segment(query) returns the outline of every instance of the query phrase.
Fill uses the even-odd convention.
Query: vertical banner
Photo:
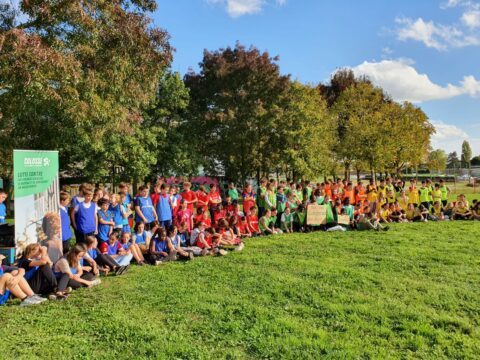
[[[47,246],[49,255],[54,262],[62,255],[61,228],[59,206],[59,164],[57,151],[14,150],[14,175],[15,197],[14,201],[15,221],[15,239],[17,256],[21,254],[29,244],[36,243]]]

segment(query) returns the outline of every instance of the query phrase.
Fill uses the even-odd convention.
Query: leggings
[[[63,273],[58,281],[58,291],[62,292],[63,291],[69,286],[73,288],[73,289],[77,289],[81,287],[84,287],[85,285],[75,280],[71,279],[70,278],[68,274],[64,273],[64,275]],[[85,273],[80,277],[85,280],[91,281],[95,279],[95,275],[91,273]]]
[[[154,254],[149,253],[145,255],[146,260],[153,265],[155,265],[155,262],[158,261],[166,262],[168,261],[172,261],[176,260],[177,256],[176,257],[177,254],[175,250],[174,250],[167,255],[169,256],[164,257],[160,255]]]
[[[57,280],[51,268],[47,265],[40,266],[38,270],[37,270],[32,278],[28,280],[28,282],[33,292],[37,294],[46,295],[51,293],[55,291],[57,287]]]
[[[99,265],[108,267],[112,270],[116,267],[120,266],[110,255],[106,254],[101,254],[97,249],[97,256],[95,259],[96,263]]]

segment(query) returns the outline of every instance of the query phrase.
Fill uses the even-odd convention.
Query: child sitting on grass
[[[8,273],[4,272],[4,267],[0,265],[0,305],[4,305],[11,296],[21,299],[21,306],[26,306],[39,304],[47,300],[46,298],[43,298],[35,294],[34,293],[26,280],[23,275],[24,271],[19,271]],[[0,263],[4,257],[0,255]]]
[[[108,242],[104,242],[100,245],[100,249],[101,253],[111,256],[119,266],[129,266],[133,256],[131,253],[129,253],[123,248],[118,239],[118,235],[116,232],[112,232],[109,237]]]
[[[192,260],[194,256],[193,251],[190,251],[184,247],[181,246],[181,241],[179,236],[177,236],[177,228],[173,225],[168,227],[167,231],[168,247],[169,253],[175,252],[178,260],[179,259]]]
[[[163,227],[159,227],[156,231],[152,238],[150,243],[150,247],[147,259],[153,265],[157,266],[165,262],[172,261],[176,260],[176,252],[169,249],[169,244],[166,231]]]
[[[32,289],[35,293],[43,295],[48,295],[53,293],[60,298],[65,295],[57,290],[57,280],[52,270],[53,264],[47,253],[47,248],[42,246],[38,242],[27,246],[18,264],[19,267],[25,269],[25,278]]]
[[[98,267],[99,272],[104,274],[106,276],[109,272],[113,272],[117,275],[121,275],[127,270],[127,266],[120,266],[110,255],[106,254],[102,254],[97,248],[98,244],[97,238],[93,236],[89,236],[86,243],[87,247],[87,252],[84,258],[85,262],[86,261],[94,268]]]
[[[85,256],[86,252],[86,246],[82,244],[77,244],[70,250],[68,254],[57,261],[54,267],[54,271],[57,277],[58,283],[58,291],[65,292],[68,286],[74,289],[82,287],[91,287],[101,283],[100,279],[96,279],[92,273],[84,273],[82,268],[81,261]]]
[[[131,233],[127,232],[125,232],[121,234],[121,238],[120,242],[124,250],[128,253],[132,254],[132,255],[136,262],[139,266],[143,266],[145,262],[145,260],[141,250],[139,246],[135,243],[131,241]]]

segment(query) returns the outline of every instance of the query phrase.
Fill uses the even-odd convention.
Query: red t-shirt
[[[249,215],[248,217],[247,215],[247,220],[251,232],[260,232],[258,222],[258,216],[254,215]]]
[[[205,238],[204,236],[205,241],[209,246],[210,248],[212,245],[212,239],[211,235],[206,235],[205,233]],[[206,247],[205,246],[200,240],[200,235],[197,237],[196,246],[202,249]]]
[[[218,210],[214,212],[214,222],[217,223],[221,218],[225,218],[226,214],[226,212],[224,209],[219,211]]]
[[[245,214],[255,205],[255,200],[245,200],[247,198],[251,198],[255,199],[255,193],[253,192],[249,193],[243,192],[242,196],[244,200],[243,199],[243,210]]]
[[[193,213],[194,207],[194,203],[191,203],[191,201],[193,201],[197,199],[197,196],[194,191],[190,190],[189,191],[185,191],[181,194],[182,198],[188,202],[187,208],[191,210]]]
[[[108,254],[108,242],[102,242],[100,245],[100,252],[103,254]],[[117,243],[117,253],[122,247],[122,246],[118,240]]]
[[[154,193],[152,194],[151,195],[151,199],[154,207],[158,203],[160,195],[160,193]]]
[[[177,228],[182,222],[185,222],[187,225],[187,229],[189,233],[191,230],[191,223],[192,211],[189,209],[185,209],[187,210],[179,210],[176,215],[175,220]]]
[[[208,197],[208,202],[209,206],[217,206],[221,201],[222,200],[220,194],[216,191],[214,192],[210,192],[207,197]],[[216,202],[213,202],[214,201]]]
[[[197,204],[197,208],[201,206],[203,207],[205,211],[208,209],[208,205],[207,207],[208,201],[208,194],[204,193],[206,192],[200,192],[199,190],[196,195],[198,200]],[[205,204],[200,204],[199,202],[203,202]]]

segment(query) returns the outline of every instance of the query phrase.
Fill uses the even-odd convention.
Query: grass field
[[[65,303],[53,302],[30,308],[10,306],[0,308],[2,339],[0,343],[0,358],[102,358],[106,359],[143,358],[211,359],[278,358],[312,359],[325,358],[403,358],[446,359],[478,358],[480,352],[480,223],[476,222],[401,224],[386,233],[363,232],[298,234],[251,240],[243,251],[219,258],[201,258],[188,263],[167,264],[160,267],[135,267],[124,277],[108,277],[98,288],[78,290]]]

